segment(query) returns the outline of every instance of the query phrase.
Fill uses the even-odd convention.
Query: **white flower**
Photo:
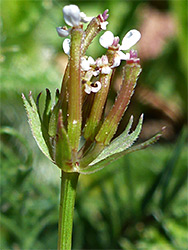
[[[64,19],[67,24],[72,27],[79,26],[81,21],[82,22],[86,23],[90,21],[91,21],[92,17],[87,17],[85,13],[84,12],[80,12],[80,9],[75,5],[66,5],[63,9]],[[56,28],[57,32],[60,37],[66,37],[70,35],[72,28],[69,28],[69,30],[66,26],[64,27],[58,27]],[[65,53],[69,55],[70,51],[70,39],[65,39],[65,40],[63,43],[63,49]]]
[[[77,5],[66,5],[63,9],[63,11],[64,19],[67,24],[68,25],[72,27],[74,27],[79,26],[80,22],[88,22],[92,19],[91,17],[87,17],[85,13],[81,12],[80,11],[80,10]]]
[[[91,65],[95,65],[95,61],[94,60],[90,55],[87,60],[85,57],[82,57],[81,60],[81,68],[83,71],[87,71],[91,69],[90,65],[91,67]]]
[[[103,47],[108,49],[113,43],[114,39],[114,36],[112,32],[111,31],[107,31],[100,37],[99,42]]]
[[[90,92],[97,93],[101,88],[101,83],[98,81],[94,82],[96,83],[91,83],[90,85],[86,83],[85,86],[85,87],[84,91],[88,94],[92,93]]]
[[[101,72],[103,74],[109,74],[111,72],[111,68],[109,66],[108,61],[108,57],[105,55],[101,56],[103,57],[97,59],[96,62],[97,69],[94,74],[96,76]]]
[[[119,50],[115,53],[114,61],[112,66],[111,69],[120,65],[121,60],[127,60],[130,58],[130,54],[128,53],[123,53],[122,50],[127,50],[131,48],[133,46],[140,40],[141,36],[140,32],[134,29],[132,30],[130,30],[124,37],[121,45],[117,44],[115,45],[118,46],[119,46]],[[114,45],[115,38],[112,32],[108,31],[107,31],[100,37],[99,41],[100,43],[103,47],[108,49],[109,47]]]
[[[103,21],[105,22],[101,22],[100,25],[100,26],[102,30],[106,30],[108,23],[108,21]]]
[[[95,81],[97,82],[91,84],[92,87],[91,91],[95,93],[97,93],[101,88],[101,83],[99,81]]]
[[[80,23],[81,18],[80,15],[80,8],[79,10],[78,6],[74,5],[67,5],[63,8],[63,12],[65,23],[66,21],[67,25],[72,26],[78,26]]]
[[[67,40],[66,38],[63,42],[63,49],[65,53],[65,54],[69,55],[70,53],[70,46],[71,40],[67,38]]]
[[[108,24],[108,22],[106,21],[109,15],[108,14],[108,9],[106,9],[103,14],[101,14],[97,17],[99,17],[101,22],[100,21],[100,26],[102,30],[106,30],[106,28]]]
[[[70,34],[70,30],[72,29],[67,29],[64,27],[57,27],[56,29],[59,36],[62,37],[66,37]]]
[[[81,21],[80,19],[80,21],[84,23],[86,23],[90,22],[93,18],[94,17],[87,17],[85,13],[84,12],[80,12]]]
[[[88,94],[92,93],[91,92],[91,86],[87,84],[85,84],[85,88],[84,91]]]

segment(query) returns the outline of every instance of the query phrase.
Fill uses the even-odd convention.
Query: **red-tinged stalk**
[[[89,117],[89,118],[85,126],[84,137],[87,140],[93,141],[95,137],[98,130],[103,112],[107,97],[109,89],[111,76],[112,74],[112,70],[111,73],[104,75],[105,74],[101,74],[99,80],[102,86],[100,90],[95,95],[94,100],[91,111]]]
[[[101,27],[101,23],[105,21],[108,17],[107,13],[108,11],[107,9],[103,14],[106,12],[106,15],[104,19],[103,15],[100,15],[96,17],[94,17],[88,25],[84,33],[84,39],[82,49],[82,55],[84,55],[87,49],[91,43],[92,41],[102,29]]]
[[[93,94],[92,92],[89,96],[87,93],[84,99],[83,98],[82,114],[82,128],[84,128],[87,120],[91,111],[93,103],[95,96],[94,92]]]
[[[68,114],[67,112],[68,120],[68,135],[73,152],[76,152],[78,148],[80,138],[82,117],[81,118],[82,98],[81,77],[80,61],[81,55],[80,50],[81,52],[81,47],[83,35],[83,30],[79,28],[74,28],[72,31],[71,37],[70,58],[69,74],[68,85],[68,94],[69,92],[68,101]]]
[[[141,71],[141,67],[138,63],[130,62],[132,63],[127,63],[125,67],[124,68],[124,76],[122,85],[119,93],[117,97],[114,105],[110,111],[99,131],[99,132],[96,137],[96,142],[101,143],[105,144],[103,145],[108,145],[115,133],[117,129],[119,123],[124,113],[127,108],[134,90],[136,83],[138,77]]]
[[[60,94],[59,101],[59,105],[63,112],[63,120],[66,125],[67,114],[68,100],[68,88],[69,72],[69,63],[68,63],[65,70],[64,76],[62,82]]]

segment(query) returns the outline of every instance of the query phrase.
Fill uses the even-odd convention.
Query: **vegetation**
[[[162,126],[167,126],[163,139],[156,144],[145,150],[131,154],[117,161],[98,173],[88,176],[82,175],[79,182],[74,221],[73,249],[160,249],[186,249],[187,245],[186,235],[187,231],[186,212],[187,199],[186,194],[187,169],[186,162],[186,146],[187,132],[184,127],[186,119],[186,87],[187,77],[186,73],[187,27],[186,1],[158,1],[145,2],[146,1],[119,1],[73,2],[79,5],[81,10],[92,16],[102,12],[106,9],[110,9],[109,24],[108,29],[121,37],[130,29],[135,28],[144,32],[147,23],[153,22],[156,26],[165,16],[172,26],[172,32],[166,37],[160,33],[160,37],[163,41],[159,51],[153,52],[158,45],[149,46],[153,40],[148,36],[148,43],[144,50],[142,46],[138,44],[138,52],[141,57],[141,62],[143,70],[133,100],[120,125],[117,136],[123,131],[131,114],[138,118],[141,113],[145,113],[145,119],[140,141],[147,139],[160,130]],[[31,89],[35,99],[38,92],[43,91],[48,88],[54,93],[56,88],[60,88],[63,70],[66,64],[67,58],[62,54],[61,41],[57,35],[55,28],[60,24],[64,25],[61,12],[63,5],[61,1],[10,1],[2,0],[1,5],[1,78],[0,90],[1,96],[1,173],[1,232],[0,249],[56,249],[57,245],[58,214],[59,204],[58,199],[60,190],[59,181],[60,171],[43,156],[36,146],[30,132],[21,98],[21,92],[27,94]],[[87,52],[96,58],[102,55],[104,51],[102,47],[98,45],[97,37]],[[110,96],[113,102],[118,86],[118,75]],[[153,12],[160,19],[155,23],[152,18]]]

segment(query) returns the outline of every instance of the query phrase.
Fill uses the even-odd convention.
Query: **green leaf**
[[[37,144],[42,152],[52,161],[52,159],[49,153],[49,151],[45,141],[43,137],[41,126],[41,123],[38,112],[37,111],[37,107],[32,97],[31,93],[30,92],[29,97],[31,105],[29,103],[26,99],[24,95],[22,93],[22,96],[25,108],[27,113],[28,119],[29,124],[34,138],[37,143]]]
[[[46,96],[45,105],[42,117],[40,114],[40,98],[42,93],[41,91],[37,97],[36,104],[37,109],[41,124],[41,128],[42,134],[49,151],[51,157],[53,160],[53,147],[51,142],[51,138],[50,138],[48,133],[49,121],[51,113],[51,94],[49,90],[47,88],[46,91]]]
[[[27,167],[28,165],[28,167],[32,165],[33,159],[32,153],[29,146],[28,142],[18,131],[13,128],[9,127],[1,127],[0,130],[0,134],[7,134],[13,137],[14,137],[20,141],[27,153],[27,156],[24,162]]]
[[[59,167],[65,171],[69,171],[72,169],[71,158],[71,150],[70,145],[66,131],[64,128],[62,120],[62,110],[59,111],[59,112],[57,128],[56,139],[55,155],[56,163]],[[71,164],[68,164],[69,163]]]
[[[140,116],[139,122],[135,130],[135,131],[130,134],[128,134],[132,125],[133,121],[133,117],[132,115],[127,126],[124,132],[118,137],[110,143],[110,145],[105,148],[102,152],[91,164],[91,165],[95,164],[100,161],[114,154],[119,153],[127,149],[132,146],[133,143],[135,142],[139,135],[141,131],[143,120],[143,115]]]
[[[48,132],[51,137],[55,137],[57,128],[58,118],[59,107],[59,103],[56,103],[54,107],[53,108],[51,115],[49,119]]]
[[[114,161],[120,158],[129,153],[130,153],[147,148],[149,146],[159,140],[159,139],[162,135],[162,133],[160,132],[155,135],[155,136],[141,144],[137,145],[125,150],[118,153],[113,154],[104,159],[99,161],[100,162],[94,163],[96,161],[94,161],[88,165],[89,166],[83,169],[80,169],[79,172],[83,174],[89,174],[94,173],[102,169],[109,164]]]
[[[37,109],[40,120],[41,122],[42,120],[40,113],[39,102],[42,92],[40,92],[37,97],[36,102]]]
[[[50,89],[46,89],[46,99],[45,106],[43,114],[43,123],[44,125],[47,129],[48,130],[49,119],[51,112],[51,94],[49,90]]]
[[[164,209],[169,206],[170,202],[170,198],[166,197],[167,189],[168,185],[171,183],[173,170],[176,167],[177,161],[179,158],[181,153],[186,139],[186,135],[183,130],[183,132],[177,144],[171,157],[170,158],[163,167],[161,171],[156,177],[152,184],[148,189],[143,198],[141,204],[141,208],[142,212],[147,208],[149,204],[152,200],[157,190],[160,190],[161,198],[161,209]],[[178,181],[177,183],[177,187],[174,188],[178,190]],[[182,182],[183,184],[183,180],[182,178]]]

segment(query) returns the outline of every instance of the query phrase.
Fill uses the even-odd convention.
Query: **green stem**
[[[81,112],[82,114],[82,95],[81,74],[81,68],[80,64],[81,58],[81,51],[80,53],[81,47],[83,34],[83,30],[79,28],[74,28],[71,33],[71,39],[70,56],[69,77],[70,77],[68,81],[68,94],[69,92],[68,101],[68,134],[72,150],[75,152],[77,151],[79,144],[81,131],[82,117]]]
[[[76,190],[79,174],[77,173],[67,173],[62,171],[61,182],[60,206],[59,215],[58,236],[58,250],[71,250],[72,236],[73,221],[74,207],[76,194]]]

